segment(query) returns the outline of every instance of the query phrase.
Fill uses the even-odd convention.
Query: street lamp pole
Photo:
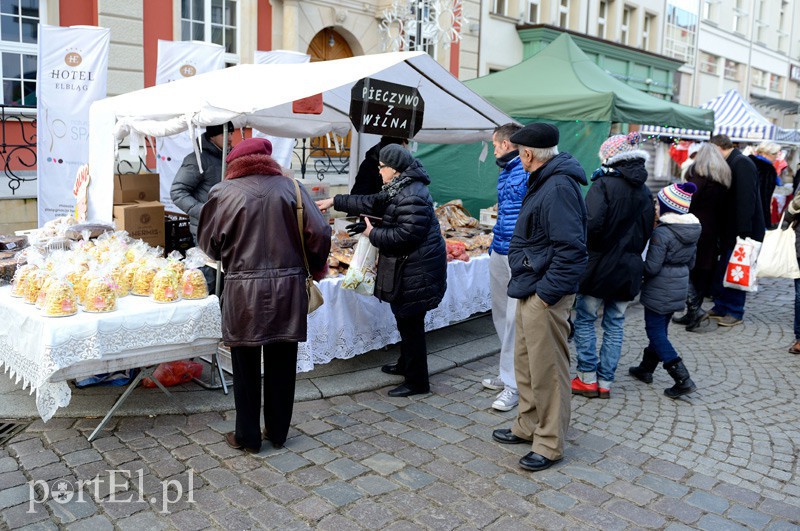
[[[422,12],[424,0],[417,0],[416,13],[416,30],[414,51],[419,51],[421,47],[422,31]]]

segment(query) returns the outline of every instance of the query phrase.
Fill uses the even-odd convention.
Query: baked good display
[[[181,299],[180,278],[173,270],[167,268],[163,268],[156,273],[152,282],[152,297],[154,301],[164,303],[175,302]]]
[[[206,298],[209,295],[205,277],[200,269],[187,269],[182,276],[181,285],[181,294],[184,299],[189,299],[193,300]]]
[[[42,269],[38,269],[33,272],[27,277],[27,281],[25,285],[25,290],[24,301],[29,304],[35,304],[37,300],[39,292],[43,286],[45,279],[51,274],[46,270]]]
[[[145,265],[136,269],[133,278],[131,289],[131,294],[139,296],[149,296],[151,293],[152,282],[158,270],[156,268]]]
[[[117,309],[117,296],[113,280],[107,277],[95,277],[87,285],[84,293],[83,304],[84,311],[96,313],[113,311]]]
[[[49,285],[43,307],[43,315],[51,317],[62,317],[76,314],[78,311],[78,306],[74,291],[70,283],[63,279],[56,279]]]
[[[185,270],[185,265],[182,261],[172,260],[167,260],[167,269],[171,270],[177,275],[178,279],[182,278]]]
[[[48,275],[45,279],[38,294],[35,304],[37,308],[43,308],[45,301],[47,291],[56,278],[52,275]]]
[[[24,297],[26,289],[27,279],[32,272],[38,269],[34,264],[26,264],[25,265],[18,267],[12,280],[12,286],[11,297]]]

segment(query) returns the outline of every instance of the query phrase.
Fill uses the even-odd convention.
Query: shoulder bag
[[[308,309],[307,313],[312,313],[324,303],[323,296],[320,289],[313,280],[309,267],[305,247],[303,225],[303,205],[299,185],[296,179],[292,179],[295,188],[296,196],[296,212],[302,252],[307,275],[306,280],[306,289],[308,296]]]

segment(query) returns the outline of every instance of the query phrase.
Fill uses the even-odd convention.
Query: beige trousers
[[[571,392],[570,387],[568,338],[569,330],[568,317],[574,301],[575,295],[566,296],[548,308],[536,294],[518,302],[516,311],[515,374],[519,395],[518,415],[511,431],[519,437],[532,440],[532,451],[552,460],[562,459],[567,430],[569,425]]]

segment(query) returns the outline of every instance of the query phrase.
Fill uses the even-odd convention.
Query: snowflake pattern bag
[[[744,239],[737,237],[737,241],[728,263],[723,283],[725,287],[746,291],[753,292],[757,291],[757,282],[756,267],[757,259],[761,246],[761,242],[756,241],[748,237]]]

